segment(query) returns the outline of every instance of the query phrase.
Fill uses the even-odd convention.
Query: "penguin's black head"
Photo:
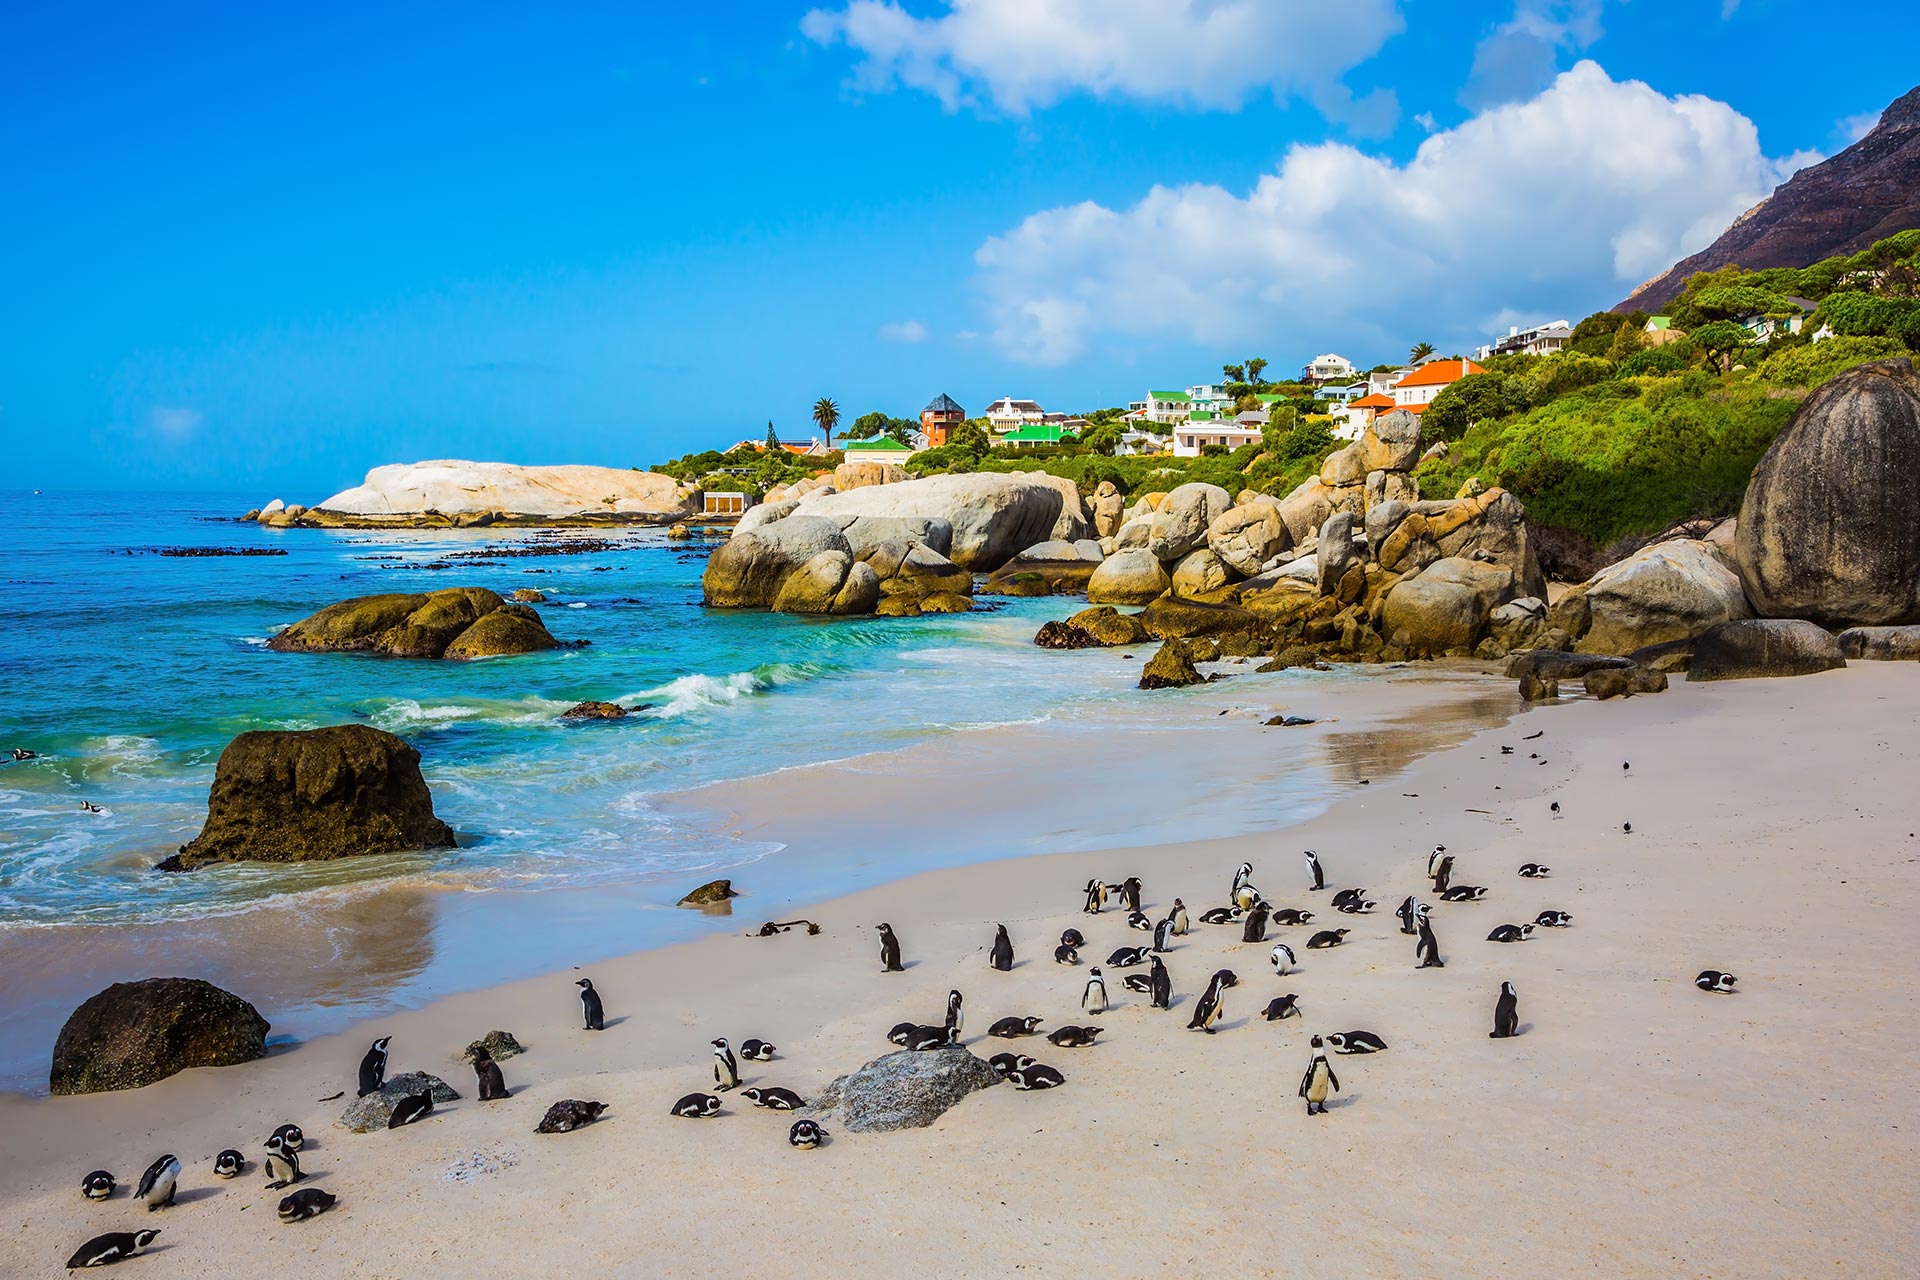
[[[134,1233],[134,1248],[139,1249],[144,1249],[155,1239],[160,1232],[156,1229],[144,1229]]]
[[[1324,1047],[1323,1037],[1316,1035],[1311,1038],[1310,1047],[1317,1049]]]
[[[380,1037],[373,1042],[372,1048],[381,1052],[386,1053],[391,1037]]]
[[[891,932],[891,924],[882,922],[876,926],[877,930],[882,933],[887,933]]]
[[[710,1042],[711,1046],[717,1050],[727,1050],[729,1046],[728,1040],[722,1036],[714,1039]]]
[[[584,990],[592,990],[592,984],[590,979],[583,978],[576,981],[576,985]]]

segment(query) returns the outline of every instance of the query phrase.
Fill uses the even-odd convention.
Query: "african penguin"
[[[1701,972],[1695,979],[1695,985],[1703,991],[1726,994],[1732,993],[1738,980],[1736,976],[1720,971],[1708,969]]]
[[[80,1269],[112,1264],[133,1256],[148,1246],[160,1232],[150,1229],[133,1232],[111,1232],[94,1237],[81,1246],[68,1261],[66,1269]]]
[[[1242,887],[1251,882],[1252,868],[1251,862],[1242,862],[1234,874],[1230,888],[1229,897],[1233,898],[1237,896]]]
[[[742,1095],[758,1107],[776,1110],[796,1110],[804,1107],[808,1104],[794,1091],[781,1087],[756,1087],[743,1090]]]
[[[1304,856],[1310,876],[1310,890],[1317,891],[1325,889],[1324,871],[1314,850],[1309,849],[1304,852]]]
[[[707,1118],[719,1115],[722,1102],[717,1096],[695,1092],[683,1096],[672,1107],[671,1114],[677,1117],[688,1118]]]
[[[916,1030],[920,1029],[920,1025],[909,1021],[896,1023],[887,1034],[887,1039],[891,1042],[903,1046]]]
[[[1362,899],[1367,891],[1363,888],[1349,888],[1337,892],[1331,900],[1331,904],[1336,910],[1343,909],[1350,903]]]
[[[214,1174],[224,1179],[230,1179],[238,1176],[243,1172],[245,1161],[241,1152],[235,1149],[226,1149],[217,1154],[214,1163]]]
[[[1349,929],[1342,928],[1316,932],[1308,941],[1306,945],[1308,949],[1326,949],[1336,947],[1342,944],[1346,935],[1352,931]]]
[[[1083,911],[1088,914],[1098,914],[1104,907],[1108,891],[1106,884],[1098,879],[1090,879],[1086,887]]]
[[[1173,924],[1173,931],[1175,935],[1186,935],[1190,930],[1190,922],[1187,909],[1184,903],[1180,898],[1175,898],[1169,917]]]
[[[1417,932],[1416,922],[1419,903],[1415,896],[1409,894],[1396,910],[1395,914],[1400,922],[1400,930],[1403,934],[1412,935]]]
[[[1219,971],[1212,977],[1205,991],[1197,1002],[1187,1028],[1191,1030],[1200,1030],[1209,1035],[1214,1034],[1215,1026],[1222,1018],[1224,1013],[1222,994],[1226,984],[1222,976],[1227,971]]]
[[[953,1043],[958,1043],[962,1034],[964,1022],[964,998],[959,990],[950,990],[948,999],[944,1026],[950,1032]]]
[[[1454,864],[1453,855],[1442,855],[1437,864],[1430,872],[1433,890],[1437,894],[1443,894],[1449,887]]]
[[[135,1191],[135,1198],[145,1203],[149,1212],[158,1209],[173,1206],[181,1164],[173,1154],[166,1154],[154,1161],[142,1174]]]
[[[1383,1051],[1388,1047],[1382,1038],[1372,1032],[1360,1030],[1331,1034],[1325,1037],[1325,1042],[1337,1052],[1344,1054],[1368,1054]]]
[[[758,1038],[749,1038],[740,1045],[738,1051],[740,1057],[757,1061],[771,1061],[775,1054],[775,1046]]]
[[[510,1096],[501,1069],[488,1050],[483,1047],[476,1047],[471,1063],[476,1074],[479,1101],[490,1101],[504,1099]]]
[[[1439,895],[1442,901],[1449,902],[1478,901],[1485,897],[1487,891],[1486,887],[1463,885],[1453,885],[1443,890]]]
[[[1056,963],[1077,967],[1080,962],[1077,950],[1072,945],[1061,945],[1055,949],[1054,956]]]
[[[298,1152],[304,1145],[303,1131],[295,1124],[288,1123],[277,1126],[270,1136],[270,1141],[277,1141],[285,1150]]]
[[[1083,991],[1082,1004],[1083,1011],[1096,1015],[1105,1013],[1109,1008],[1107,992],[1101,971],[1097,966],[1090,970],[1090,975]]]
[[[1150,994],[1150,1008],[1170,1009],[1171,987],[1170,975],[1165,965],[1157,955],[1151,959],[1151,970],[1149,976]]]
[[[808,1118],[795,1121],[789,1132],[789,1145],[801,1149],[814,1149],[819,1145],[823,1137],[827,1136],[827,1132],[814,1121]]]
[[[1508,1038],[1518,1034],[1517,992],[1512,982],[1504,981],[1501,986],[1494,1016],[1494,1025],[1489,1038]]]
[[[713,1070],[716,1092],[725,1092],[739,1086],[739,1075],[737,1061],[726,1038],[718,1037],[709,1042],[713,1051]]]
[[[365,1097],[380,1090],[383,1084],[388,1062],[388,1047],[391,1037],[380,1037],[373,1042],[361,1061],[358,1071],[358,1097]]]
[[[1520,867],[1518,873],[1522,878],[1548,878],[1551,873],[1551,868],[1537,863],[1527,862]]]
[[[1540,927],[1555,928],[1562,928],[1570,926],[1572,917],[1566,911],[1549,910],[1540,912],[1534,923]]]
[[[81,1184],[82,1193],[87,1199],[98,1201],[110,1198],[116,1187],[116,1181],[110,1172],[96,1169],[85,1176]]]
[[[903,970],[900,945],[891,925],[887,923],[882,923],[877,926],[879,937],[879,950],[883,972],[899,972]]]
[[[1008,1052],[992,1055],[988,1060],[988,1065],[1003,1077],[1013,1070],[1032,1065],[1035,1060],[1028,1056]]]
[[[1297,995],[1290,993],[1273,998],[1264,1010],[1264,1016],[1267,1021],[1282,1020],[1290,1016],[1302,1016],[1297,1004]]]
[[[1277,976],[1285,975],[1293,969],[1296,963],[1296,957],[1291,947],[1283,943],[1276,943],[1270,953],[1270,960]]]
[[[267,1154],[264,1163],[264,1171],[268,1179],[268,1189],[280,1189],[298,1182],[304,1178],[296,1153],[276,1138],[270,1138],[266,1144]]]
[[[1103,1028],[1090,1025],[1064,1025],[1047,1036],[1048,1042],[1058,1047],[1084,1047],[1091,1046]]]
[[[1250,883],[1240,886],[1233,895],[1233,904],[1243,911],[1251,910],[1263,900],[1259,890]]]
[[[927,1026],[919,1026],[914,1028],[903,1043],[907,1049],[922,1052],[946,1047],[960,1043],[957,1029],[946,1026],[937,1027]]]
[[[1302,910],[1289,908],[1272,911],[1271,922],[1277,926],[1297,926],[1310,922],[1314,917],[1314,913],[1309,910]]]
[[[1371,914],[1379,905],[1376,900],[1361,898],[1355,898],[1340,906],[1337,910],[1346,914]]]
[[[1427,868],[1427,877],[1432,878],[1438,874],[1440,864],[1446,853],[1446,847],[1442,844],[1437,844],[1430,853]]]
[[[1048,1089],[1064,1084],[1064,1076],[1056,1069],[1044,1064],[1035,1063],[1023,1068],[1018,1068],[1008,1074],[1007,1079],[1016,1089],[1024,1091]]]
[[[1142,904],[1141,900],[1143,885],[1139,877],[1129,876],[1121,884],[1120,889],[1123,905],[1129,914],[1142,914]]]
[[[1531,924],[1518,925],[1505,924],[1498,926],[1489,933],[1487,940],[1492,942],[1509,943],[1520,942],[1528,939],[1535,926]]]
[[[576,982],[579,992],[583,1013],[584,1029],[594,1031],[605,1030],[604,1012],[600,996],[589,979],[583,978]]]
[[[1133,911],[1127,918],[1127,927],[1143,931],[1153,931],[1154,923],[1148,915],[1140,911]]]
[[[1419,962],[1416,968],[1444,968],[1444,961],[1440,954],[1439,946],[1431,925],[1430,914],[1423,910],[1417,914],[1417,932],[1416,957]]]
[[[389,1119],[388,1129],[397,1129],[417,1122],[432,1114],[434,1105],[430,1089],[403,1097],[395,1107]]]
[[[1036,1016],[1011,1016],[997,1020],[988,1030],[988,1035],[1000,1038],[1015,1038],[1035,1034],[1038,1026],[1044,1019]]]
[[[1108,966],[1119,968],[1133,967],[1145,963],[1150,951],[1149,947],[1121,947],[1113,951],[1105,961]]]
[[[1299,1086],[1299,1096],[1307,1101],[1307,1114],[1326,1113],[1326,1099],[1330,1091],[1337,1092],[1340,1087],[1326,1055],[1322,1037],[1317,1035],[1312,1038],[1310,1046],[1312,1053],[1309,1065]]]
[[[1257,944],[1265,941],[1266,926],[1269,916],[1269,908],[1263,903],[1256,903],[1248,912],[1243,921],[1243,942]]]
[[[1237,907],[1218,907],[1204,912],[1200,918],[1201,922],[1210,925],[1219,925],[1230,924],[1242,914],[1242,910]]]
[[[1085,945],[1085,939],[1078,929],[1068,928],[1061,933],[1060,942],[1062,946],[1077,948]]]
[[[1171,949],[1171,939],[1177,931],[1173,917],[1169,916],[1158,923],[1154,929],[1153,951],[1164,952]]]
[[[989,964],[992,969],[999,971],[1008,971],[1013,967],[1014,953],[1007,928],[1003,923],[997,926],[996,935],[989,952]]]
[[[284,1222],[293,1222],[309,1219],[327,1211],[337,1202],[338,1198],[319,1187],[301,1189],[285,1197],[278,1203],[277,1212],[279,1219]]]

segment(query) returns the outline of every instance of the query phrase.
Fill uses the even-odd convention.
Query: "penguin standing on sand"
[[[1093,967],[1083,991],[1082,1004],[1083,1011],[1095,1015],[1104,1014],[1109,1009],[1107,990],[1099,967]]]
[[[75,1252],[66,1265],[68,1269],[81,1269],[112,1264],[133,1256],[148,1246],[159,1233],[156,1229],[134,1232],[110,1232],[90,1239]]]
[[[1151,958],[1150,987],[1150,1008],[1170,1009],[1171,985],[1170,973],[1157,954]]]
[[[1197,1004],[1186,1029],[1200,1030],[1210,1035],[1214,1034],[1216,1024],[1220,1022],[1224,1014],[1223,993],[1231,972],[1224,970],[1215,973]]]
[[[1493,1029],[1490,1033],[1490,1038],[1509,1038],[1518,1034],[1517,993],[1512,981],[1503,981],[1496,1005]]]
[[[1325,890],[1325,879],[1323,869],[1315,851],[1309,848],[1304,854],[1311,880],[1310,889],[1314,891]]]
[[[264,1170],[269,1180],[266,1187],[271,1190],[279,1190],[302,1180],[304,1176],[299,1164],[297,1154],[276,1135],[266,1142],[267,1155],[264,1164]]]
[[[601,1031],[605,1028],[604,1011],[600,996],[589,979],[583,978],[575,983],[580,989],[580,998],[582,1005],[585,1030]]]
[[[952,1043],[959,1043],[964,1022],[963,997],[959,990],[950,990],[944,1026],[950,1035]]]
[[[1297,962],[1292,948],[1284,943],[1275,943],[1270,954],[1270,960],[1277,976],[1283,976],[1292,971]]]
[[[1171,940],[1176,931],[1174,918],[1170,916],[1160,921],[1155,927],[1154,932],[1153,951],[1158,952],[1165,952],[1171,949]]]
[[[713,1068],[716,1092],[726,1092],[738,1086],[739,1082],[738,1064],[727,1039],[719,1036],[710,1042],[713,1050]]]
[[[1432,928],[1430,912],[1422,908],[1416,911],[1417,929],[1416,958],[1419,962],[1416,968],[1443,968],[1444,964],[1435,935]]]
[[[166,1154],[154,1161],[144,1172],[136,1187],[135,1198],[145,1203],[149,1212],[173,1206],[181,1167],[180,1163],[174,1155]]]
[[[1143,886],[1139,877],[1130,876],[1124,880],[1121,886],[1121,896],[1124,909],[1131,913],[1140,913],[1142,909],[1141,901]]]
[[[476,1047],[471,1064],[476,1072],[479,1101],[489,1101],[504,1099],[509,1096],[500,1067],[485,1047]]]
[[[1190,933],[1190,921],[1188,911],[1184,903],[1180,898],[1175,898],[1169,917],[1173,924],[1173,933],[1177,936],[1182,936]]]
[[[1453,855],[1441,854],[1431,868],[1429,873],[1432,878],[1433,890],[1436,895],[1443,895],[1451,884],[1451,877],[1454,864]]]
[[[380,1037],[374,1041],[360,1063],[358,1071],[358,1097],[364,1097],[380,1090],[383,1084],[388,1062],[388,1047],[391,1037]]]
[[[287,1123],[276,1127],[270,1136],[272,1141],[276,1142],[287,1150],[296,1152],[304,1146],[304,1134],[298,1125]]]
[[[1426,875],[1430,878],[1437,874],[1440,862],[1447,852],[1445,844],[1436,844],[1429,856]]]
[[[1315,1035],[1311,1041],[1312,1057],[1299,1087],[1299,1096],[1307,1101],[1307,1114],[1325,1114],[1328,1094],[1339,1090],[1340,1086],[1327,1058],[1322,1036]]]
[[[1396,910],[1395,914],[1400,921],[1400,931],[1407,935],[1414,935],[1417,931],[1417,922],[1419,914],[1419,904],[1417,898],[1409,894]]]
[[[1243,887],[1251,882],[1252,866],[1250,862],[1242,862],[1237,869],[1233,878],[1229,895],[1230,900],[1236,898]]]
[[[1243,923],[1243,943],[1261,943],[1265,941],[1267,920],[1269,915],[1269,907],[1263,902],[1257,902],[1248,912]]]
[[[882,923],[877,926],[879,937],[879,949],[883,972],[903,972],[900,944],[890,923]]]
[[[1098,914],[1104,908],[1108,891],[1106,884],[1098,879],[1090,879],[1086,887],[1083,911],[1087,914]]]
[[[1013,967],[1014,954],[1008,931],[1004,924],[999,924],[997,928],[996,936],[989,954],[990,967],[999,971],[1008,971]]]

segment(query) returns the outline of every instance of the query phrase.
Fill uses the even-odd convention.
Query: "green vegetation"
[[[877,411],[861,415],[841,437],[843,441],[867,440],[884,434],[902,443],[907,443],[909,433],[919,429],[918,420],[892,417]]]
[[[692,482],[707,490],[740,491],[757,498],[775,486],[810,478],[824,471],[829,472],[845,458],[836,450],[821,457],[800,457],[775,447],[758,448],[746,443],[726,452],[708,450],[690,454],[650,468],[654,472],[685,482]],[[770,423],[769,440],[775,438]]]
[[[840,416],[839,407],[833,399],[824,396],[815,402],[811,412],[812,419],[824,434],[827,443],[831,445],[833,433],[839,422]]]

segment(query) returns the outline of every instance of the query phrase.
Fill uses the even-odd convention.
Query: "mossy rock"
[[[680,906],[710,907],[728,903],[730,899],[739,896],[731,887],[731,880],[723,878],[711,881],[696,888],[679,900]]]
[[[1139,685],[1141,689],[1177,688],[1204,683],[1205,679],[1196,669],[1185,645],[1179,640],[1167,640],[1142,669]]]
[[[954,614],[970,612],[974,607],[972,597],[961,593],[944,591],[927,594],[919,603],[920,612],[930,614]]]
[[[559,647],[534,610],[525,603],[509,604],[493,591],[477,587],[463,587],[418,594],[388,594],[360,597],[332,605],[278,633],[267,646],[277,651],[334,652],[370,652],[396,657],[464,659],[534,652]]]
[[[1097,605],[1081,611],[1067,619],[1068,624],[1081,629],[1095,637],[1102,646],[1112,647],[1145,642],[1149,637],[1147,630],[1137,616],[1121,613],[1111,605]]]
[[[456,660],[515,655],[557,648],[558,643],[537,619],[530,619],[512,610],[526,606],[509,606],[483,616],[462,632],[445,650],[443,657]]]
[[[169,977],[115,984],[87,1000],[70,1016],[55,1042],[49,1080],[50,1091],[58,1096],[140,1088],[193,1067],[232,1065],[264,1057],[269,1024],[251,1003],[200,979]]]

